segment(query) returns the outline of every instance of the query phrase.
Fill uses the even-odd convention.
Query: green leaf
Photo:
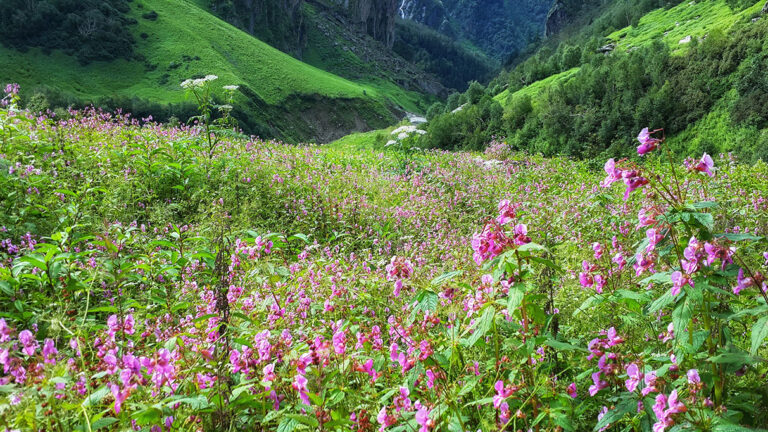
[[[316,419],[306,415],[292,414],[287,414],[286,417],[293,419],[300,423],[314,428],[318,426],[318,423]]]
[[[102,385],[82,402],[81,406],[86,407],[94,406],[100,402],[110,391],[106,386]]]
[[[437,294],[432,291],[428,290],[422,290],[414,297],[417,303],[411,312],[410,319],[413,320],[419,312],[428,311],[435,311],[439,302],[439,298]]]
[[[135,413],[131,417],[140,425],[150,425],[160,423],[162,420],[162,410],[154,406],[148,407]]]
[[[728,233],[724,234],[718,234],[717,237],[723,237],[729,240],[734,242],[745,241],[755,241],[760,240],[764,237],[756,236],[751,234],[747,234],[741,233],[742,234],[732,233]]]
[[[521,304],[525,294],[525,287],[521,285],[515,285],[510,287],[508,295],[507,308],[508,314],[512,315]]]
[[[296,428],[300,423],[292,418],[285,417],[280,423],[277,428],[277,432],[291,432],[296,429]]]
[[[573,351],[575,350],[587,352],[588,350],[584,348],[580,347],[564,342],[553,339],[547,339],[544,343],[549,346],[555,349],[562,351]]]
[[[523,245],[517,248],[517,251],[520,252],[543,251],[548,251],[547,248],[539,244],[531,242]]]
[[[751,344],[750,355],[755,356],[766,337],[768,337],[768,316],[764,316],[756,322],[752,328],[751,337]]]
[[[710,231],[714,228],[714,219],[711,213],[702,213],[696,212],[698,213],[693,213],[693,217],[705,228]]]
[[[710,358],[707,360],[713,363],[721,363],[741,365],[746,364],[755,363],[759,361],[758,359],[754,357],[749,355],[745,352],[727,352]]]
[[[685,331],[688,326],[693,312],[689,302],[690,299],[686,299],[673,311],[672,316],[676,341],[679,342],[685,339],[687,334]]]
[[[637,408],[637,402],[631,399],[625,399],[614,409],[607,412],[594,427],[592,431],[597,431],[607,427],[610,424],[622,418],[628,413],[635,412]]]
[[[491,306],[487,306],[483,314],[476,322],[474,328],[474,332],[471,334],[466,343],[465,346],[470,347],[474,346],[477,341],[483,337],[489,331],[492,326],[494,320],[495,314],[495,309]]]
[[[671,272],[658,272],[640,281],[640,285],[647,285],[651,283],[671,283]]]
[[[93,430],[97,430],[102,428],[107,427],[117,422],[119,420],[113,417],[105,417],[99,419],[95,421],[91,424],[91,429]]]
[[[296,239],[301,240],[305,243],[308,244],[310,242],[308,238],[305,234],[298,233],[289,237],[288,240],[289,241]]]
[[[674,299],[671,293],[671,290],[666,290],[664,294],[655,300],[650,306],[648,312],[649,314],[653,314],[658,311],[665,307],[674,301]],[[679,297],[682,294],[678,294]]]
[[[445,273],[433,279],[430,283],[432,286],[439,287],[449,280],[453,279],[454,277],[462,275],[464,271],[459,270],[453,271]]]

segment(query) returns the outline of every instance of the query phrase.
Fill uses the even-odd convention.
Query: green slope
[[[266,44],[221,20],[199,6],[196,0],[140,0],[132,3],[132,15],[139,23],[133,27],[137,42],[135,50],[144,60],[96,62],[83,66],[74,59],[61,53],[45,54],[38,49],[23,53],[0,46],[0,82],[19,82],[24,87],[46,86],[85,101],[94,101],[104,97],[119,98],[138,98],[161,103],[183,102],[186,97],[178,83],[190,77],[214,74],[219,76],[218,84],[236,84],[247,88],[249,94],[257,96],[259,104],[286,107],[304,112],[309,108],[302,98],[310,97],[310,104],[335,99],[360,102],[366,105],[376,118],[384,117],[394,108],[418,112],[426,102],[419,94],[405,91],[391,82],[353,82],[306,64]],[[142,14],[154,10],[159,16],[153,21],[142,18]]]
[[[570,79],[574,77],[579,70],[579,66],[566,71],[553,75],[542,80],[537,81],[514,92],[510,93],[508,89],[494,96],[494,100],[498,101],[502,106],[506,106],[516,97],[527,95],[531,97],[535,103],[536,97],[544,90],[553,85],[566,82]]]
[[[751,7],[737,13],[732,10],[724,0],[700,0],[682,3],[670,9],[657,9],[643,16],[636,27],[628,27],[617,31],[607,36],[608,40],[617,44],[617,49],[629,49],[649,44],[656,40],[661,40],[674,49],[676,54],[682,54],[687,43],[681,41],[688,37],[699,39],[705,37],[710,32],[716,29],[726,31],[736,22],[746,16],[750,16],[761,10],[766,1],[760,0]]]

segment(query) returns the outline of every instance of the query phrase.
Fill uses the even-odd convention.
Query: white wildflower
[[[223,89],[230,91],[237,91],[239,88],[239,86],[235,85],[227,85],[222,87],[225,88]]]

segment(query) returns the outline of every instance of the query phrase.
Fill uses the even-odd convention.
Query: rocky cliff
[[[397,15],[399,4],[399,0],[332,0],[346,11],[351,20],[352,24],[375,39],[383,43],[388,47],[392,47],[395,35],[395,22]]]
[[[552,0],[400,0],[399,13],[401,18],[415,21],[428,26],[456,40],[464,40],[481,49],[485,54],[498,59],[502,59],[522,49],[530,42],[543,33],[544,25]]]
[[[556,0],[552,5],[552,6],[547,14],[544,33],[547,38],[557,33],[565,27],[569,20],[569,13],[567,8],[561,0]]]

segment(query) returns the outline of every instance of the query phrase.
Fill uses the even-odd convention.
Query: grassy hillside
[[[25,89],[44,85],[84,101],[95,101],[101,98],[138,98],[161,103],[183,102],[186,96],[178,84],[187,78],[209,74],[219,75],[221,84],[236,84],[241,86],[250,99],[256,99],[259,105],[290,106],[308,96],[315,100],[336,99],[359,102],[373,112],[370,119],[361,118],[365,123],[388,116],[392,108],[414,111],[423,110],[421,96],[405,91],[390,82],[352,82],[304,63],[269,46],[219,19],[189,0],[141,0],[133,3],[131,15],[139,22],[134,28],[137,42],[136,51],[140,59],[96,62],[83,66],[74,59],[60,53],[45,54],[37,49],[23,53],[0,47],[0,81],[19,82]],[[154,21],[141,16],[152,11],[158,14]],[[297,133],[296,138],[312,138],[304,133]]]
[[[637,26],[627,27],[607,35],[608,40],[617,44],[617,48],[626,50],[646,45],[658,40],[662,41],[672,48],[676,54],[682,54],[688,43],[685,42],[687,37],[700,39],[705,37],[714,30],[727,31],[736,22],[745,17],[751,16],[760,11],[765,2],[761,0],[757,2],[752,6],[741,11],[733,11],[724,0],[715,1],[698,1],[684,2],[670,9],[657,9],[647,14],[640,19]]]
[[[629,3],[603,3],[589,20],[578,19],[561,35],[539,46],[538,50],[490,83],[486,89],[472,89],[463,94],[450,96],[445,106],[433,109],[425,145],[440,148],[480,148],[494,137],[507,137],[511,147],[552,155],[563,154],[581,157],[610,156],[621,154],[626,147],[635,145],[631,132],[647,126],[666,129],[670,147],[681,153],[732,152],[749,160],[768,158],[768,77],[764,74],[768,67],[768,17],[761,15],[765,0],[739,6],[725,0],[670,3],[658,0],[656,10],[633,2],[636,9],[626,9]],[[623,11],[636,14],[631,20],[614,19]],[[467,103],[471,104],[458,116],[450,113],[456,107]],[[634,24],[617,30],[614,24],[628,21]]]

